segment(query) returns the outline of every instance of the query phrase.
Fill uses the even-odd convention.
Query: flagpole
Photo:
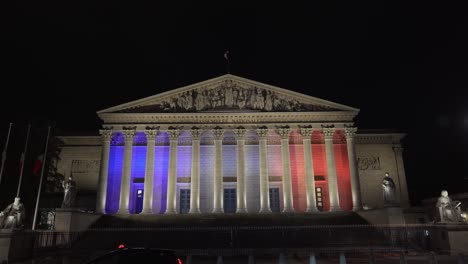
[[[2,158],[0,170],[0,182],[1,184],[3,172],[6,160],[7,150],[9,142],[11,131],[13,123],[9,123],[9,128],[7,136],[6,143],[4,149],[2,153]]]
[[[17,191],[16,197],[19,197],[21,186],[23,174],[24,168],[25,158],[28,146],[29,137],[30,133],[31,125],[30,123],[28,126],[28,129],[26,139],[24,151],[21,155],[22,155],[21,157],[22,165],[21,163],[20,176]]]
[[[39,203],[41,193],[42,185],[45,169],[49,141],[51,128],[49,125],[48,130],[46,142],[44,153],[42,159],[43,159],[42,163],[41,174],[39,182],[39,186],[37,195],[34,213],[32,228],[32,230],[35,230],[37,216]]]

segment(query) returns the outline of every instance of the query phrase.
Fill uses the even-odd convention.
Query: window
[[[236,196],[236,189],[234,188],[227,188],[225,189],[224,190],[224,212],[227,213],[235,213],[237,205]]]
[[[316,197],[316,204],[317,208],[319,211],[323,211],[323,198],[322,187],[316,187],[316,193],[315,191]]]
[[[280,201],[279,192],[279,188],[270,188],[269,190],[270,208],[272,211],[273,212],[280,212]]]
[[[190,189],[180,189],[180,213],[182,214],[186,214],[189,212],[190,208]]]

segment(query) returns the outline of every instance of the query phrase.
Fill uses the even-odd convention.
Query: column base
[[[319,213],[320,211],[315,207],[310,207],[306,209],[306,212],[309,213]]]
[[[339,207],[330,207],[329,213],[330,212],[340,212],[344,210],[342,209],[338,206]]]
[[[167,215],[172,215],[177,214],[177,211],[174,209],[167,209],[164,214]]]
[[[214,208],[212,212],[214,214],[223,214],[224,212],[223,208]]]
[[[130,214],[129,210],[127,209],[119,209],[116,214]]]
[[[139,214],[153,214],[152,209],[143,209],[141,213]]]
[[[189,214],[201,214],[201,210],[200,212],[199,208],[194,208],[189,210]]]
[[[236,213],[242,214],[243,213],[248,213],[247,209],[245,208],[237,208]]]
[[[282,212],[283,213],[295,213],[295,209],[292,207],[290,208],[284,208]]]
[[[272,213],[271,209],[269,208],[261,208],[259,212],[260,213]]]

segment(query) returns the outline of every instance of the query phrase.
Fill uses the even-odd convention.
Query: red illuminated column
[[[147,214],[152,214],[153,189],[154,169],[154,163],[155,141],[156,137],[158,133],[158,130],[153,128],[154,129],[149,129],[145,130],[145,133],[147,141],[147,148],[146,159],[145,170],[144,191],[143,206],[142,213]]]
[[[339,204],[339,197],[337,181],[336,168],[334,153],[333,144],[333,138],[335,131],[335,127],[322,127],[322,131],[324,135],[325,146],[327,167],[328,183],[329,194],[330,204],[330,211],[341,211]]]
[[[105,213],[106,198],[107,192],[108,170],[109,159],[110,149],[110,144],[113,132],[112,130],[108,129],[104,129],[99,131],[102,137],[103,144],[102,148],[101,159],[100,170],[100,174],[98,186],[96,210],[97,213]]]
[[[244,128],[240,127],[233,130],[235,134],[237,143],[237,204],[236,213],[247,213],[246,202],[245,178],[245,138],[244,138],[246,131]]]
[[[213,129],[214,138],[215,152],[214,181],[214,202],[213,213],[224,213],[223,206],[223,171],[222,148],[222,143],[224,132],[224,130],[220,128]]]
[[[269,197],[269,180],[268,175],[267,152],[267,142],[268,128],[264,127],[265,128],[259,128],[256,130],[259,140],[259,165],[260,187],[260,213],[270,213],[271,211]]]
[[[121,185],[120,196],[120,202],[119,207],[118,214],[128,214],[129,204],[129,199],[131,183],[131,172],[132,154],[133,140],[136,132],[135,128],[131,128],[125,129],[124,127],[123,133],[125,141],[124,150],[124,160]]]
[[[177,214],[176,207],[176,191],[177,185],[176,187],[177,175],[177,151],[178,139],[180,134],[180,130],[175,128],[167,130],[170,142],[169,159],[169,168],[167,186],[167,204],[165,214]]]
[[[283,172],[283,197],[284,207],[283,212],[294,212],[293,201],[292,181],[291,176],[290,156],[289,147],[289,135],[290,131],[291,131],[289,127],[282,127],[277,130],[281,138],[281,152]]]
[[[190,209],[189,214],[200,214],[200,205],[199,201],[200,197],[200,139],[202,131],[196,128],[191,129],[192,141],[192,165],[191,170],[190,201]]]
[[[345,133],[347,145],[347,149],[349,164],[351,185],[352,199],[353,207],[353,211],[361,210],[362,208],[361,194],[359,176],[355,151],[355,147],[354,138],[357,128],[353,127],[345,127]]]
[[[304,161],[305,171],[307,207],[307,212],[318,212],[316,204],[315,184],[314,173],[314,169],[312,156],[311,145],[311,138],[313,131],[312,127],[301,127],[300,132],[303,137]]]

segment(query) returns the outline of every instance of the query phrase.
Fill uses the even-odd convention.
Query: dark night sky
[[[438,195],[441,188],[448,188],[449,193],[468,191],[468,108],[467,99],[468,45],[466,8],[448,3],[441,4],[389,1],[315,1],[311,4],[281,5],[185,4],[179,6],[145,5],[136,2],[121,4],[116,1],[14,1],[13,6],[4,9],[1,18],[1,41],[0,62],[3,67],[0,80],[2,93],[0,128],[2,145],[9,121],[15,122],[16,133],[20,133],[27,120],[43,121],[52,119],[62,132],[96,133],[100,123],[95,111],[224,74],[226,70],[223,54],[226,49],[230,50],[233,74],[362,109],[356,124],[361,128],[394,129],[408,134],[404,144],[407,176],[412,200],[416,202],[422,198]]]

